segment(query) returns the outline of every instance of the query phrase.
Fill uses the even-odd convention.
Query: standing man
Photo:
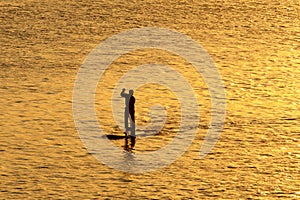
[[[125,88],[123,88],[121,93],[120,95],[125,98],[125,104],[124,121],[126,132],[127,135],[129,130],[131,131],[131,136],[135,137],[135,98],[133,95],[133,90],[129,90],[129,92],[127,95],[125,92]],[[129,129],[128,123],[128,119],[130,116],[130,123],[131,127]]]
[[[129,90],[130,99],[129,100],[129,112],[132,122],[135,123],[135,97],[133,95],[133,90]]]

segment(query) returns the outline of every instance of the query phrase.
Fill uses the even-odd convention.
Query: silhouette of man
[[[130,99],[129,100],[129,113],[131,118],[134,124],[135,122],[135,97],[133,95],[133,90],[129,90]]]
[[[129,90],[129,92],[127,95],[125,92],[125,88],[123,88],[121,93],[120,95],[125,98],[125,106],[126,104],[124,115],[124,120],[126,132],[127,134],[130,129],[131,129],[131,136],[135,136],[135,97],[133,95],[133,90]],[[129,130],[128,122],[128,118],[130,117],[131,126]]]

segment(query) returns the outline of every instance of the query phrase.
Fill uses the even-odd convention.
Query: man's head
[[[132,95],[133,95],[134,90],[133,92],[133,90],[129,90],[129,94]]]

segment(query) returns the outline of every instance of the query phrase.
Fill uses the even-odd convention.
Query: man
[[[120,95],[125,98],[125,106],[126,104],[124,115],[124,120],[126,132],[127,134],[129,130],[130,130],[128,126],[128,119],[130,115],[131,129],[131,136],[135,136],[135,97],[133,95],[133,90],[129,90],[129,92],[127,95],[125,92],[125,88],[123,88],[121,93]]]
[[[133,90],[129,90],[130,99],[129,100],[129,113],[131,118],[133,122],[134,124],[135,122],[135,104],[134,106],[135,102],[135,97],[133,95]]]

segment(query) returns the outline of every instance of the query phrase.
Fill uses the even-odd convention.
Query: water
[[[233,1],[148,1],[128,2],[120,1],[108,2],[62,1],[41,2],[29,1],[20,3],[16,1],[2,2],[1,57],[1,112],[0,116],[1,188],[0,197],[6,199],[37,198],[138,199],[242,199],[251,198],[255,199],[276,198],[296,199],[300,197],[299,171],[300,109],[299,95],[300,53],[299,1]],[[176,30],[188,35],[201,44],[213,58],[222,76],[226,90],[227,114],[223,132],[212,152],[203,159],[199,159],[199,151],[208,127],[210,118],[210,98],[207,87],[201,77],[180,57],[158,50],[136,51],[124,56],[113,63],[97,87],[96,102],[97,116],[102,127],[107,133],[121,133],[112,120],[110,104],[111,92],[119,77],[128,70],[149,61],[172,66],[186,77],[195,90],[199,105],[201,118],[197,135],[193,143],[183,155],[171,165],[158,171],[138,175],[121,172],[107,167],[99,162],[87,151],[79,137],[74,124],[72,113],[72,93],[77,71],[90,51],[106,38],[127,29],[149,26],[162,27]],[[163,86],[146,85],[134,94],[137,100],[136,116],[138,125],[147,125],[150,120],[148,113],[149,107],[156,103],[165,105],[169,114],[163,130],[156,136],[137,139],[135,154],[156,150],[170,142],[179,126],[180,114],[178,110],[179,105],[174,95]],[[123,140],[112,142],[120,148],[123,144]]]

